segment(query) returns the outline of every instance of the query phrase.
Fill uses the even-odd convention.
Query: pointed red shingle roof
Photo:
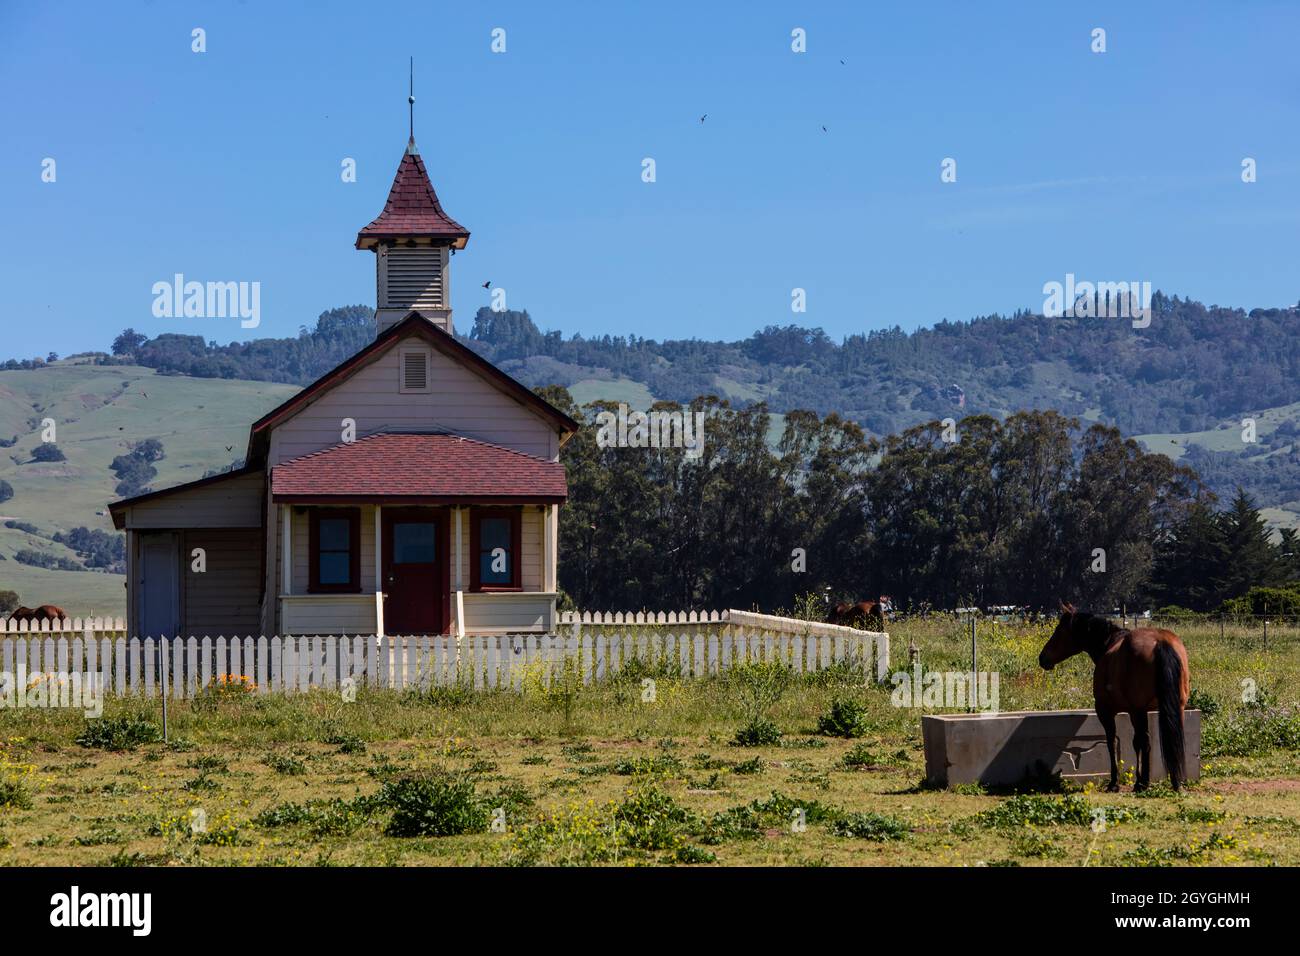
[[[514,501],[536,503],[561,502],[568,496],[564,465],[478,440],[448,433],[378,433],[275,465],[271,474],[272,495],[276,501],[331,500],[399,500],[450,503],[461,501]]]
[[[418,150],[413,141],[408,147],[400,163],[384,209],[378,217],[358,233],[356,248],[367,248],[376,244],[379,240],[422,237],[449,241],[456,248],[464,248],[470,233],[445,213],[434,190]]]

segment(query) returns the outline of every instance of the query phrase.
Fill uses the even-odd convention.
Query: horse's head
[[[1074,627],[1077,610],[1072,604],[1061,602],[1061,613],[1057,625],[1048,641],[1039,654],[1039,665],[1045,670],[1050,670],[1063,661],[1084,650],[1083,636],[1079,628]]]

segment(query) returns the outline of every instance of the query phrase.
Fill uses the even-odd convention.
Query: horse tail
[[[1156,647],[1156,690],[1161,754],[1173,789],[1178,790],[1185,777],[1183,707],[1182,691],[1183,681],[1183,664],[1173,645],[1161,640]]]

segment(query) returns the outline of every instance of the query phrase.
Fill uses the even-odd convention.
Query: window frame
[[[360,526],[361,522],[360,507],[342,508],[338,507],[318,508],[309,508],[309,593],[361,593],[360,578]],[[320,523],[321,519],[345,519],[349,521],[349,581],[344,584],[321,583],[319,579],[320,541]]]
[[[521,543],[522,507],[472,507],[470,511],[470,575],[471,591],[481,593],[504,592],[522,592],[522,552]],[[509,584],[484,583],[481,579],[481,520],[504,518],[510,521],[511,579]]]

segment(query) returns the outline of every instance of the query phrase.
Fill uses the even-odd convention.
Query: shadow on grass
[[[988,785],[976,783],[965,783],[946,787],[923,779],[912,786],[892,793],[896,795],[909,795],[946,790],[956,794],[976,796],[1011,796],[1029,794],[1063,794],[1083,792],[1084,785],[1067,780],[1057,774],[1043,773],[1026,778],[1016,784]]]

